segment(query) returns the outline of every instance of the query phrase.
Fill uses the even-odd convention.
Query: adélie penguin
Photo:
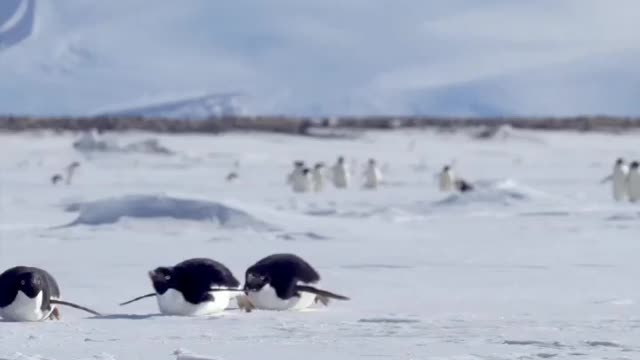
[[[315,286],[321,280],[318,272],[308,263],[297,255],[291,254],[273,254],[262,259],[247,269],[245,273],[245,282],[244,287],[245,297],[238,297],[238,304],[240,308],[249,311],[254,309],[275,310],[302,310],[318,302],[328,305],[330,299],[349,300],[348,297],[320,289]]]
[[[27,322],[60,319],[60,312],[57,305],[64,305],[85,311],[94,315],[101,315],[95,311],[76,304],[61,300],[59,286],[51,274],[40,268],[25,266],[17,266],[7,270],[0,275],[0,317],[6,321]]]
[[[228,307],[230,299],[242,293],[240,283],[226,266],[214,260],[206,258],[193,258],[181,262],[174,266],[166,267],[159,267],[149,272],[149,276],[152,282],[155,292],[141,296],[120,304],[122,306],[149,297],[156,297],[160,312],[167,315],[192,316],[201,316],[210,315],[224,311]]]

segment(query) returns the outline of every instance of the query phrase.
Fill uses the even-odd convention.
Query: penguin
[[[214,260],[206,258],[192,258],[169,267],[160,267],[148,272],[155,292],[138,297],[119,304],[123,306],[148,297],[156,297],[160,313],[167,315],[190,316],[201,316],[210,315],[222,312],[228,307],[230,299],[242,293],[240,283],[226,266]]]
[[[639,161],[633,161],[630,165],[628,172],[626,183],[627,187],[627,193],[631,202],[637,202],[640,198],[640,176]]]
[[[364,172],[364,179],[365,177],[364,187],[368,189],[376,189],[380,184],[382,180],[382,174],[380,168],[379,168],[375,159],[369,159]]]
[[[297,160],[293,162],[293,168],[292,172],[288,174],[287,179],[287,183],[288,185],[292,185],[297,177],[301,174],[303,169],[304,169],[305,165],[304,161],[298,160]]]
[[[63,179],[62,175],[58,174],[54,174],[50,179],[50,180],[53,185],[57,185],[59,182],[63,180]]]
[[[339,156],[336,163],[332,167],[332,177],[333,183],[336,188],[346,188],[349,186],[350,178],[349,168],[348,167],[343,156]]]
[[[629,172],[629,168],[625,163],[624,159],[618,158],[615,162],[613,167],[613,171],[611,176],[612,184],[612,194],[614,201],[618,202],[624,200],[628,196],[627,189],[627,176]]]
[[[301,171],[298,175],[294,177],[292,184],[293,191],[298,193],[307,192],[311,190],[313,181],[312,175],[310,169],[305,167]]]
[[[75,171],[80,165],[80,163],[76,161],[74,161],[66,167],[66,185],[70,185]]]
[[[0,316],[4,321],[27,322],[35,322],[50,319],[60,320],[60,311],[56,305],[64,305],[85,311],[93,315],[100,316],[97,312],[82,306],[60,300],[60,292],[58,284],[51,274],[40,268],[25,266],[17,266],[7,270],[0,275]]]
[[[302,310],[319,301],[326,306],[330,299],[349,300],[348,297],[319,289],[313,285],[320,281],[319,273],[308,263],[299,256],[292,254],[281,253],[267,256],[248,268],[245,273],[245,283],[243,287],[246,297],[238,299],[239,308],[249,311],[254,309],[275,310]]]
[[[237,173],[235,172],[230,172],[226,177],[226,181],[229,182],[231,182],[235,180],[239,177]]]
[[[471,191],[474,189],[473,185],[472,185],[465,180],[463,179],[456,179],[454,182],[455,189],[462,193]]]
[[[315,164],[312,175],[313,183],[313,190],[316,192],[320,192],[324,189],[325,175],[325,165],[323,162],[319,162]]]
[[[441,191],[449,191],[453,189],[454,185],[455,177],[453,171],[449,165],[445,165],[439,175],[439,187]]]

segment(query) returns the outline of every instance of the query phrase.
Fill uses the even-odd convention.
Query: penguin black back
[[[281,253],[283,254],[274,254],[263,258],[247,269],[246,274],[247,275],[252,273],[269,276],[271,279],[278,278],[296,279],[306,283],[314,283],[320,281],[320,275],[310,264],[300,257],[294,254]]]
[[[187,301],[193,304],[198,304],[204,301],[212,300],[210,293],[218,288],[221,291],[236,290],[240,285],[240,283],[226,266],[221,263],[211,259],[205,258],[192,258],[179,263],[174,266],[166,267],[159,267],[149,272],[149,273],[155,292],[160,295],[164,294],[167,290],[172,289],[179,291]],[[120,304],[125,305],[143,298],[148,297],[155,296],[155,294],[148,294]]]
[[[323,298],[325,303],[331,298],[343,300],[348,300],[348,297],[310,286],[320,281],[320,275],[310,264],[300,257],[294,254],[281,253],[268,256],[260,260],[246,270],[244,290],[248,295],[262,291],[268,285],[274,290],[278,298],[284,300],[289,299],[295,296],[299,297],[301,292],[311,293]]]

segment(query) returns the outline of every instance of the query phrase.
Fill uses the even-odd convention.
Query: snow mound
[[[170,155],[175,153],[159,143],[157,139],[151,138],[123,145],[119,145],[112,141],[101,140],[97,135],[92,132],[86,133],[79,139],[72,144],[73,148],[82,152],[112,152],[135,153]]]
[[[176,360],[217,360],[217,358],[206,356],[198,355],[194,354],[190,351],[182,349],[179,349],[174,352],[174,355],[176,355]]]
[[[219,203],[210,201],[187,199],[183,199],[160,195],[128,195],[120,197],[116,197],[86,202],[77,202],[66,205],[65,210],[71,212],[79,211],[79,217],[67,226],[84,225],[101,225],[117,223],[123,217],[136,218],[171,218],[175,219],[213,222],[228,228],[248,228],[258,230],[272,229],[271,226],[241,210],[229,207]]]
[[[531,201],[545,196],[544,193],[520,184],[511,179],[504,179],[495,181],[479,181],[472,184],[476,187],[473,191],[463,193],[454,193],[441,200],[435,202],[434,205],[439,206],[464,205],[479,203],[484,203],[499,204],[507,206],[517,203]]]

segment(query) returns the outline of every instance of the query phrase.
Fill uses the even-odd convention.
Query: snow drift
[[[125,196],[109,198],[93,201],[72,203],[67,205],[65,210],[71,212],[79,212],[79,217],[67,226],[84,225],[103,225],[116,223],[122,218],[126,217],[133,218],[171,218],[181,220],[186,220],[212,222],[228,228],[247,228],[257,230],[273,229],[273,227],[241,210],[226,206],[220,203],[210,201],[176,198],[168,196],[150,195],[129,195]]]

